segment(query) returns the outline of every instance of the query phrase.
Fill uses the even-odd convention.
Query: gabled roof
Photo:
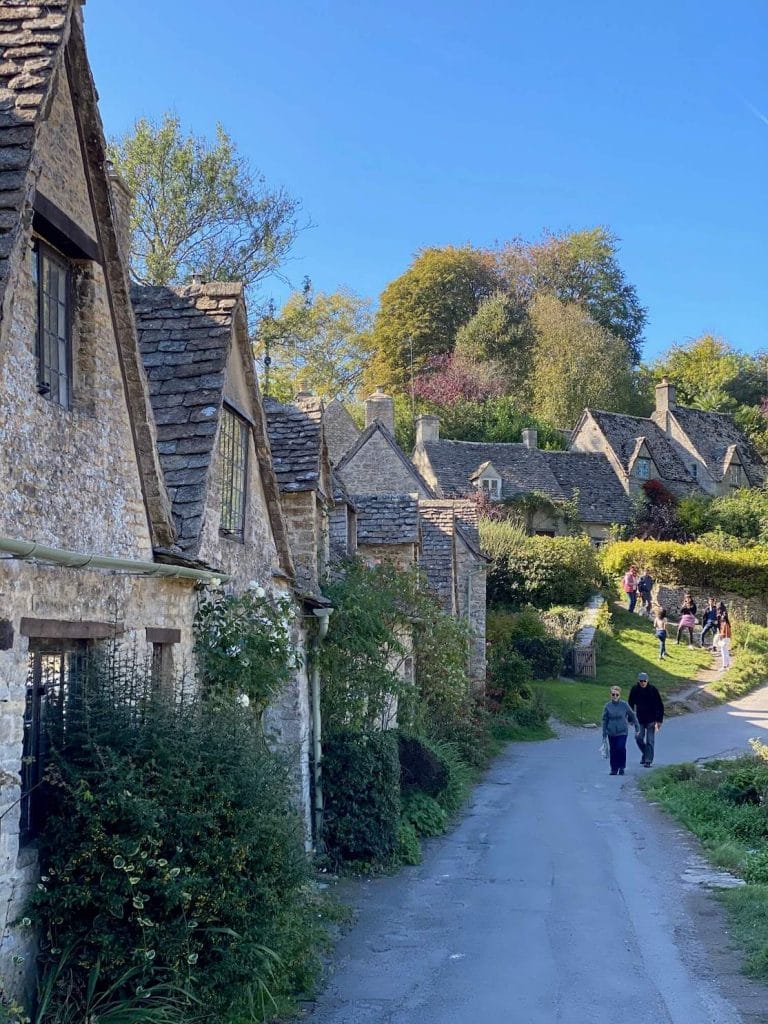
[[[352,500],[357,510],[357,532],[359,545],[392,545],[415,544],[419,543],[419,524],[418,501],[416,494],[352,494]]]
[[[44,3],[7,1],[0,4],[0,228],[0,318],[7,315],[8,294],[12,291],[20,261],[25,258],[31,208],[36,192],[39,162],[33,160],[34,145],[58,84],[72,89],[74,115],[93,208],[97,243],[101,257],[144,502],[154,545],[171,546],[174,540],[173,519],[155,447],[154,428],[130,304],[128,270],[117,239],[110,186],[106,173],[107,153],[96,90],[86,54],[80,0],[48,0]]]
[[[334,399],[325,406],[323,416],[324,428],[329,457],[334,466],[338,464],[356,441],[361,432],[343,403],[338,399]]]
[[[499,472],[490,460],[486,460],[479,465],[470,475],[469,479],[473,482],[480,478],[483,474],[492,470],[495,474],[500,475]]]
[[[492,463],[501,478],[501,497],[508,498],[538,490],[556,500],[563,500],[566,496],[550,468],[542,450],[517,443],[491,443],[439,440],[425,442],[422,446],[428,458],[443,497],[462,497],[473,491],[472,478],[483,463]]]
[[[583,522],[602,523],[629,523],[633,517],[633,504],[605,455],[598,453],[551,451],[544,451],[548,464],[566,495],[571,499],[576,492],[579,519]]]
[[[722,481],[730,460],[729,451],[735,446],[750,482],[757,486],[764,481],[766,473],[765,464],[754,447],[729,415],[690,408],[676,405],[669,413],[701,456],[715,480]]]
[[[625,473],[630,474],[633,459],[639,450],[639,441],[643,439],[654,462],[662,478],[669,481],[691,485],[696,484],[690,473],[670,442],[659,427],[652,419],[590,409],[585,411],[574,432],[574,436],[578,435],[581,424],[586,416],[591,416],[603,434]]]
[[[323,430],[322,425],[323,404],[319,398],[306,398],[298,405],[281,403],[272,398],[264,398],[263,403],[265,412],[274,469],[282,492],[298,492],[322,489]]]
[[[358,453],[373,436],[378,433],[392,450],[414,481],[414,490],[423,490],[424,494],[430,497],[434,497],[434,491],[423,477],[417,468],[405,455],[400,448],[395,438],[386,426],[380,420],[376,420],[359,435],[356,441],[336,466],[337,471],[341,476]]]
[[[132,295],[141,352],[149,383],[150,395],[157,425],[157,447],[176,522],[178,547],[189,556],[199,552],[204,510],[216,435],[223,404],[227,364],[233,344],[238,346],[252,407],[243,411],[249,420],[272,530],[282,568],[291,577],[293,569],[279,503],[277,484],[271,464],[263,414],[248,344],[242,284],[235,282],[213,282],[176,288],[133,285]]]

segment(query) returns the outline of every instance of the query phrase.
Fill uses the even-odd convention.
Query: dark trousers
[[[630,613],[634,612],[636,604],[637,598],[637,591],[632,591],[627,593],[628,603],[628,610]]]
[[[689,634],[690,641],[691,647],[694,642],[694,627],[688,626],[684,626],[678,625],[676,643],[679,644],[680,642],[680,636],[682,631],[687,630]]]
[[[710,631],[717,636],[718,630],[717,623],[712,621],[708,621],[702,630],[701,637],[701,643],[702,647],[705,646],[705,639]]]
[[[642,607],[650,616],[652,605],[651,593],[648,591],[638,591]]]
[[[626,751],[627,733],[615,736],[608,736],[609,746],[610,768],[612,773],[626,768]]]

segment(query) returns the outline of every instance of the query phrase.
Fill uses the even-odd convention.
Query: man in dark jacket
[[[641,600],[642,608],[646,615],[651,616],[652,598],[652,592],[655,580],[652,576],[649,568],[645,568],[643,573],[639,578],[637,584],[637,590]]]
[[[653,761],[656,732],[661,728],[664,716],[664,706],[658,689],[649,682],[647,673],[641,672],[638,676],[637,682],[632,688],[628,697],[628,704],[636,714],[640,727],[637,736],[637,742],[642,754],[641,766],[650,767]]]

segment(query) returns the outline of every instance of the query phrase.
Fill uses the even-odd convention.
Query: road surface
[[[688,833],[647,802],[636,789],[639,755],[632,743],[627,775],[612,777],[598,754],[599,736],[595,730],[574,730],[557,740],[509,746],[477,788],[465,814],[451,835],[429,842],[423,864],[392,877],[361,883],[356,900],[359,915],[356,925],[340,942],[327,988],[308,1017],[310,1024],[636,1024],[767,1024],[768,990],[739,974],[739,960],[728,939],[724,914],[708,888],[708,871]],[[746,749],[751,735],[768,740],[768,687],[738,703],[666,721],[657,741],[657,765]]]

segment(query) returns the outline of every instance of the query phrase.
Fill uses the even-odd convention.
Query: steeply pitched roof
[[[482,463],[491,462],[501,477],[501,497],[507,498],[537,490],[556,500],[563,500],[566,496],[550,468],[542,450],[528,447],[519,443],[489,443],[440,440],[424,442],[423,446],[436,477],[443,497],[463,496],[475,490],[470,480]]]
[[[420,566],[425,574],[430,587],[439,598],[445,609],[450,612],[454,606],[454,542],[456,525],[453,505],[452,501],[441,500],[427,501],[421,500],[418,507],[421,524],[421,549]]]
[[[325,407],[323,416],[325,436],[331,463],[336,466],[356,441],[361,432],[357,426],[346,408],[340,400],[334,399]]]
[[[394,436],[380,420],[374,420],[359,436],[356,441],[336,466],[337,471],[341,476],[358,453],[375,434],[380,434],[412,478],[414,482],[414,490],[422,491],[426,496],[435,497],[433,490],[413,463],[405,455],[400,448]]]
[[[690,473],[670,442],[656,423],[651,419],[590,409],[584,413],[592,416],[612,449],[625,472],[629,473],[633,456],[637,453],[639,439],[644,438],[652,458],[662,478],[669,481],[691,485],[695,483]]]
[[[177,544],[185,553],[195,553],[199,546],[208,477],[222,401],[226,366],[232,338],[234,310],[242,295],[242,286],[237,283],[176,288],[133,285],[132,296],[141,352],[149,383],[150,396],[157,426],[157,449],[171,500],[177,531]]]
[[[322,489],[321,484],[323,442],[322,433],[322,400],[315,398],[302,400],[301,405],[283,404],[272,398],[264,398],[263,403],[265,411],[274,468],[282,492],[297,492]]]
[[[28,179],[37,127],[44,114],[47,99],[56,72],[63,67],[63,50],[70,31],[71,0],[48,0],[43,4],[31,0],[24,4],[4,2],[0,6],[0,170],[0,307],[2,307],[9,278],[10,257],[24,226],[22,214],[33,184]]]
[[[759,485],[764,481],[766,473],[765,464],[754,447],[737,426],[729,415],[679,406],[675,406],[670,411],[675,420],[709,468],[715,480],[722,480],[728,464],[730,449],[735,445],[750,482],[754,485]]]
[[[418,502],[416,495],[392,494],[352,494],[352,500],[357,510],[357,521],[358,543],[362,545],[390,545],[415,544],[419,542],[419,525]]]
[[[544,455],[561,488],[570,499],[578,491],[577,501],[579,518],[582,522],[603,523],[625,523],[631,521],[633,514],[633,505],[606,456],[600,453],[544,451]]]

